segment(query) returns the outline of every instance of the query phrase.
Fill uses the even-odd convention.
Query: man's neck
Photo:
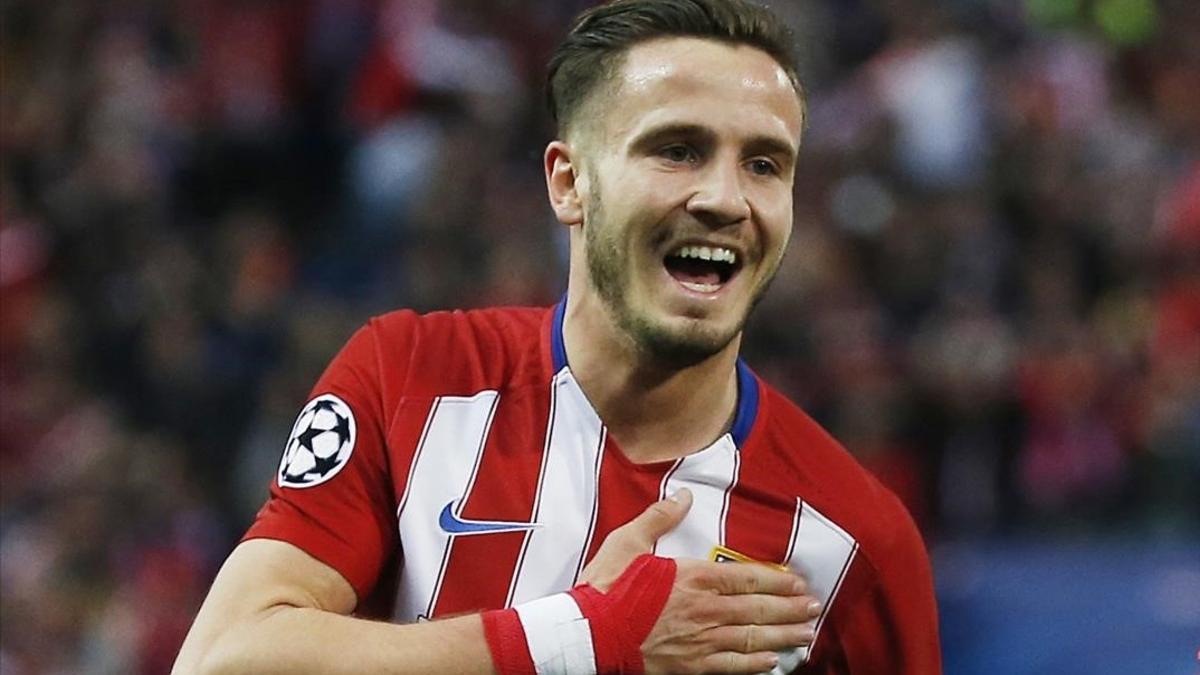
[[[731,427],[736,410],[738,397],[736,363],[740,336],[716,354],[698,363],[684,367],[669,366],[650,358],[632,346],[613,324],[597,312],[569,304],[563,327],[564,339],[572,374],[613,437],[630,460],[638,464],[674,459],[693,453],[710,445]]]

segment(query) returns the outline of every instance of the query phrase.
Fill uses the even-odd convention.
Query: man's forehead
[[[795,87],[785,70],[768,53],[751,46],[730,44],[710,39],[684,37],[658,39],[636,45],[628,51],[604,94],[598,98],[593,120],[608,143],[654,125],[704,122],[734,116],[747,133],[757,122],[758,129],[798,144],[802,123],[802,107]]]
[[[782,66],[769,54],[754,46],[727,43],[712,39],[692,37],[670,37],[652,40],[635,45],[628,50],[616,75],[619,85],[635,92],[656,86],[671,85],[685,86],[689,84],[711,85],[721,79],[733,81],[726,83],[764,92],[772,91],[796,95],[795,86]]]

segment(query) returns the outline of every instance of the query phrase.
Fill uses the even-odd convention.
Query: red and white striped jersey
[[[562,343],[563,304],[554,309],[495,309],[418,315],[404,310],[375,318],[355,334],[320,379],[294,429],[269,498],[245,537],[289,541],[340,572],[358,593],[360,614],[404,622],[509,606],[569,589],[608,533],[679,487],[691,489],[695,503],[680,526],[657,542],[658,555],[705,559],[718,544],[760,560],[781,563],[804,575],[825,608],[812,649],[803,651],[800,673],[939,673],[940,661],[930,566],[920,537],[904,506],[805,414],[738,362],[739,404],[731,430],[708,447],[675,461],[635,465],[623,455],[573,377]]]

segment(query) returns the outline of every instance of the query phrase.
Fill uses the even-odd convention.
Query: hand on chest
[[[609,532],[632,519],[657,500],[685,486],[694,493],[694,504],[681,524],[659,540],[654,553],[670,557],[706,559],[715,545],[724,545],[760,560],[785,562],[807,576],[815,591],[830,597],[852,559],[856,546],[850,535],[800,499],[767,470],[749,463],[727,435],[703,451],[675,461],[633,466],[608,439],[594,413],[566,396],[557,396],[541,419],[500,404],[497,392],[483,392],[472,397],[441,397],[431,407],[397,515],[403,558],[397,618],[431,617],[519,603],[572,587],[582,569]]]

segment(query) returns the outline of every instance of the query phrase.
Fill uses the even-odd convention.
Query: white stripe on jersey
[[[448,502],[465,498],[477,468],[499,396],[497,391],[482,391],[470,397],[438,397],[432,404],[421,441],[416,451],[403,498],[397,512],[403,559],[403,567],[395,611],[397,620],[408,622],[429,614],[437,595],[452,538],[439,527],[439,514]],[[405,541],[419,545],[404,546]]]
[[[685,486],[692,492],[694,500],[691,508],[680,525],[659,540],[654,550],[657,555],[675,558],[706,559],[715,544],[724,545],[729,494],[738,481],[740,455],[729,434],[725,435],[703,451],[681,458],[665,477],[663,486],[660,491],[662,496],[669,496]]]
[[[541,528],[528,533],[509,600],[509,606],[521,603],[572,587],[589,543],[595,515],[599,465],[604,443],[604,426],[567,367],[562,368],[553,380],[554,389],[546,448],[532,520],[541,524]]]
[[[809,594],[821,602],[823,609],[816,622],[814,644],[819,637],[821,628],[844,578],[852,563],[858,548],[856,540],[838,525],[811,506],[798,499],[792,539],[787,556],[787,564],[795,572],[804,576],[808,583]],[[793,658],[798,657],[796,664],[807,662],[811,650],[807,647],[793,652]],[[786,655],[781,655],[781,664],[793,661]]]

